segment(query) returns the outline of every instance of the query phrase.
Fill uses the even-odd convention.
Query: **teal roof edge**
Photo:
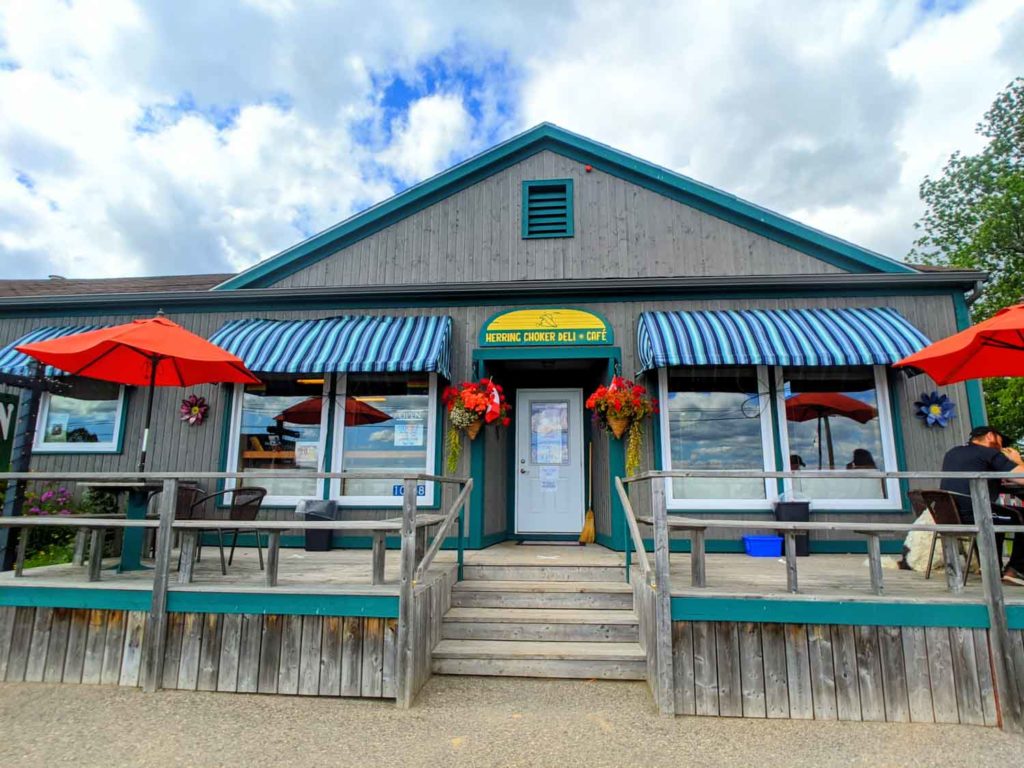
[[[833,236],[713,187],[549,123],[542,123],[399,193],[255,265],[217,286],[213,290],[265,287],[327,256],[532,155],[547,149],[595,167],[600,170],[652,190],[851,272],[916,273],[913,268],[898,261]]]

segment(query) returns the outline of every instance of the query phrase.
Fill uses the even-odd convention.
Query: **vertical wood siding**
[[[581,163],[545,150],[276,282],[275,287],[339,286],[477,282],[487,281],[690,275],[833,273],[842,271],[832,265],[641,187],[597,170],[586,173]],[[526,239],[521,238],[522,181],[569,177],[574,181],[574,238]]]

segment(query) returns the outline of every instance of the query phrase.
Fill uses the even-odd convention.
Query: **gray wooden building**
[[[595,510],[599,543],[621,550],[626,528],[612,478],[624,474],[624,443],[595,427],[583,405],[586,395],[620,373],[658,396],[661,412],[646,423],[642,469],[836,469],[835,480],[674,482],[667,488],[669,510],[692,515],[770,517],[779,498],[808,501],[813,519],[906,520],[908,488],[895,481],[842,479],[847,466],[908,470],[937,468],[944,453],[985,417],[977,385],[938,387],[924,375],[911,378],[889,366],[909,351],[967,327],[967,299],[983,274],[913,266],[879,255],[652,164],[544,123],[234,276],[98,281],[9,281],[0,287],[0,345],[7,374],[22,370],[11,345],[80,327],[114,324],[163,311],[182,326],[238,352],[264,382],[260,387],[205,386],[158,391],[148,467],[163,472],[282,469],[444,471],[447,421],[440,394],[447,384],[489,377],[502,386],[515,412],[508,428],[488,427],[462,451],[458,472],[475,478],[467,545],[476,549],[511,538],[575,538],[588,505]],[[43,396],[32,467],[44,471],[128,471],[137,464],[143,393],[74,379],[63,394]],[[333,498],[349,518],[392,516],[401,504],[402,487],[388,482],[260,480],[270,490],[263,514],[287,519],[303,498]],[[915,414],[915,401],[934,390],[949,396],[959,409],[947,428],[927,427]],[[180,419],[180,401],[194,393],[210,407],[201,426]],[[813,551],[851,551],[863,544],[824,534],[810,543]],[[442,490],[428,483],[418,490],[421,509],[443,507]],[[737,540],[719,540],[708,547],[736,551]]]

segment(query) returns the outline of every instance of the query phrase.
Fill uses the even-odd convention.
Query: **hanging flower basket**
[[[638,470],[642,451],[643,428],[641,423],[644,418],[657,413],[657,401],[648,395],[645,388],[619,376],[614,376],[610,385],[598,387],[587,399],[586,407],[594,412],[594,418],[598,425],[612,434],[616,439],[620,439],[628,430],[628,438],[626,454],[626,473],[631,476]]]
[[[501,386],[494,383],[492,379],[482,379],[478,382],[464,382],[458,387],[448,387],[441,397],[448,410],[449,426],[447,437],[447,472],[453,475],[457,469],[462,447],[460,432],[465,432],[471,440],[475,439],[485,424],[508,426],[511,422],[511,408],[506,400]]]

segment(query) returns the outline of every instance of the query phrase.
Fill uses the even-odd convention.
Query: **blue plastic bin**
[[[780,557],[783,550],[783,538],[779,536],[761,535],[757,536],[744,536],[743,541],[745,549],[747,555],[753,557]]]

